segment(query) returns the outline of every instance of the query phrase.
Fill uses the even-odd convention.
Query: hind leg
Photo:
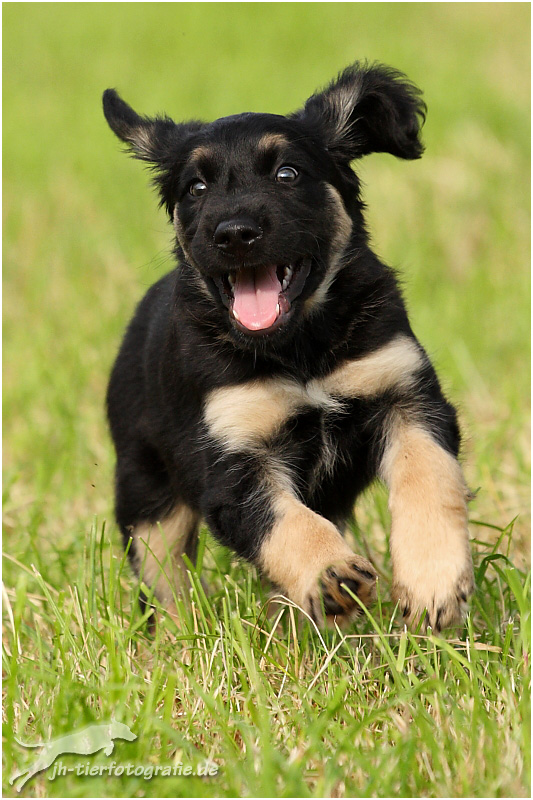
[[[136,573],[143,582],[152,589],[158,601],[172,613],[175,611],[174,598],[185,590],[188,584],[187,569],[183,556],[194,562],[196,555],[200,515],[185,504],[178,502],[167,516],[156,522],[145,521],[130,527],[129,534],[132,538],[131,551],[131,562]]]
[[[121,452],[117,459],[116,482],[116,517],[123,534],[125,547],[131,538],[129,555],[132,566],[139,579],[152,589],[159,602],[170,610],[175,607],[174,597],[187,586],[186,568],[183,555],[194,561],[196,556],[198,529],[200,515],[184,501],[176,497],[176,490],[171,484],[164,464],[154,449],[144,441],[131,442],[126,452]],[[141,606],[147,602],[142,595]]]

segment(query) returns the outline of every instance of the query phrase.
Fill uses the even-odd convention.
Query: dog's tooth
[[[293,270],[291,266],[286,266],[284,269],[284,276],[282,284],[282,290],[285,291],[289,285],[291,281],[293,274]]]
[[[278,303],[276,307],[276,313],[278,317],[280,314],[280,304]]]
[[[235,278],[234,274],[230,272],[228,275],[228,281],[231,287],[233,288],[235,284]]]
[[[234,319],[240,322],[240,319],[238,314],[233,308],[233,311],[232,311]]]

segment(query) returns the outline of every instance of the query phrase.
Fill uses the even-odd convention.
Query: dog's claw
[[[361,563],[351,562],[340,564],[327,568],[323,573],[318,584],[319,597],[318,602],[323,606],[324,614],[330,623],[334,620],[341,625],[347,623],[356,615],[360,615],[363,611],[355,598],[359,599],[364,605],[369,605],[375,597],[376,575],[370,563],[361,558]],[[310,607],[316,607],[316,598],[310,597]]]

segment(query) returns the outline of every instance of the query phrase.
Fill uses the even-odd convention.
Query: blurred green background
[[[414,329],[435,360],[450,397],[459,405],[466,436],[465,451],[467,479],[480,492],[472,514],[502,526],[519,514],[514,541],[521,549],[528,537],[529,301],[529,27],[530,9],[527,3],[272,3],[61,3],[13,3],[3,5],[4,128],[4,453],[8,550],[23,556],[37,539],[77,551],[81,534],[94,514],[111,520],[113,459],[104,420],[103,405],[107,375],[126,321],[144,290],[171,267],[171,231],[140,166],[125,157],[101,114],[101,92],[112,85],[141,113],[167,112],[176,119],[212,118],[245,110],[289,113],[354,58],[379,60],[399,68],[423,88],[429,111],[424,133],[427,150],[421,162],[405,163],[386,155],[372,155],[356,166],[364,181],[374,247],[387,262],[401,270]]]

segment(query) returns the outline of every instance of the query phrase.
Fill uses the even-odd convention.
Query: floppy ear
[[[107,89],[103,95],[103,108],[105,117],[110,127],[117,136],[129,146],[133,156],[139,159],[156,164],[160,163],[165,160],[170,146],[180,138],[178,132],[180,127],[167,117],[159,117],[151,118],[139,116],[128,104],[123,101],[114,89]]]
[[[176,177],[176,170],[183,156],[185,144],[191,135],[202,128],[204,123],[195,121],[177,124],[167,117],[141,117],[129,105],[123,101],[114,89],[107,89],[103,95],[103,107],[105,118],[115,134],[126,143],[133,157],[149,163],[154,172],[154,183],[159,190],[161,198],[161,205],[165,205],[171,219],[173,211],[173,190]]]
[[[315,130],[320,130],[330,151],[346,162],[373,152],[387,152],[404,159],[416,159],[422,155],[423,147],[419,137],[421,127],[425,119],[426,107],[422,99],[420,90],[409,81],[404,74],[387,66],[376,64],[370,65],[357,62],[341,73],[326,90],[309,98],[303,110],[295,114],[297,118],[310,122]]]

